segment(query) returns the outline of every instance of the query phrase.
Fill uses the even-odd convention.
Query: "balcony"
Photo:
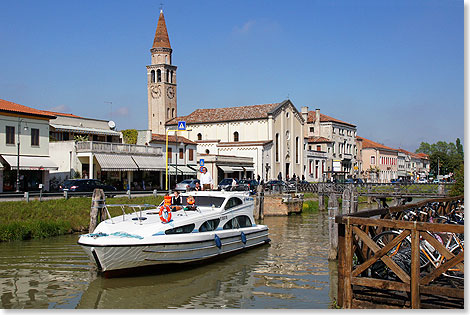
[[[84,153],[88,152],[97,153],[108,153],[123,154],[144,155],[163,156],[162,149],[161,147],[128,144],[118,143],[103,142],[91,141],[84,141],[82,142],[78,142],[75,144],[77,153]]]
[[[352,154],[348,153],[343,153],[342,155],[342,159],[345,160],[351,160],[352,158]],[[341,155],[340,156],[341,158]]]
[[[327,157],[327,153],[323,151],[319,151],[309,150],[307,152],[307,157],[312,158],[322,158],[326,159]]]

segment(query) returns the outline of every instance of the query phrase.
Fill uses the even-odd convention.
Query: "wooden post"
[[[329,220],[328,224],[329,228],[329,251],[328,260],[336,260],[337,258],[338,235],[337,232],[337,225],[335,222],[335,216],[339,214],[338,201],[337,197],[335,193],[331,193],[329,197],[328,204],[328,216]]]
[[[356,213],[358,210],[358,193],[353,189],[351,192],[351,198],[350,207],[351,209],[350,213]]]
[[[338,267],[337,273],[338,271],[337,302],[337,306],[343,307],[344,303],[344,283],[345,261],[345,224],[338,224]]]
[[[105,215],[103,209],[104,211],[105,199],[105,195],[103,189],[101,189],[95,188],[93,192],[92,199],[92,203],[90,213],[90,220],[89,233],[92,233],[95,229],[98,224],[104,219]]]
[[[352,307],[353,292],[352,291],[352,267],[353,261],[352,257],[353,251],[352,236],[352,227],[348,221],[345,228],[345,248],[344,267],[343,272],[344,276],[343,280],[344,286],[344,293],[343,308],[351,309]]]
[[[351,197],[351,193],[349,188],[345,188],[342,195],[342,214],[350,214],[351,212],[351,206],[350,201]]]
[[[318,200],[319,208],[320,210],[324,210],[325,208],[324,195],[322,193],[318,193]]]
[[[413,309],[420,309],[420,295],[419,288],[420,266],[420,258],[419,235],[419,231],[414,227],[411,232],[411,292],[411,305]]]

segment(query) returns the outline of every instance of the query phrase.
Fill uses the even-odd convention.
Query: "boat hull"
[[[179,264],[192,263],[216,258],[216,257],[248,249],[263,244],[269,243],[268,232],[267,226],[261,225],[256,226],[231,230],[219,230],[201,233],[191,233],[183,240],[180,235],[176,236],[165,235],[159,239],[155,238],[148,242],[144,240],[126,244],[118,243],[114,244],[107,239],[105,240],[81,237],[78,243],[81,245],[91,260],[95,261],[99,270],[106,272],[144,267],[156,265]]]

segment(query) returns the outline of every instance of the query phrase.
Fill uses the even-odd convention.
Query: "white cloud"
[[[235,25],[234,32],[239,34],[243,34],[247,33],[252,29],[256,22],[253,20],[252,20],[244,23],[241,27]]]
[[[66,105],[57,105],[59,106],[52,107],[47,110],[55,112],[65,113],[70,111],[70,108]]]
[[[115,111],[112,113],[115,114],[117,116],[128,116],[129,114],[129,108],[127,107],[121,107],[119,108]]]

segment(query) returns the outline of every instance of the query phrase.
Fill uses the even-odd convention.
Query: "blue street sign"
[[[204,166],[204,159],[200,159],[199,164],[201,165],[199,166]]]
[[[179,121],[178,124],[178,130],[186,130],[186,121]]]

